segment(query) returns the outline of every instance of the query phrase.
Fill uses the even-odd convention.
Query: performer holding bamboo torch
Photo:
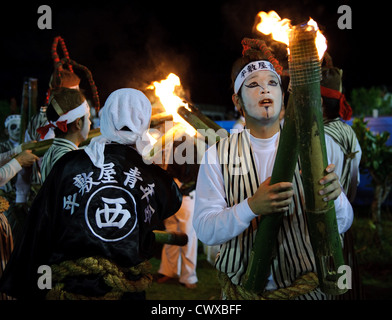
[[[220,272],[220,277],[224,298],[232,299],[237,297],[232,295],[232,286],[242,286],[260,219],[264,216],[283,214],[282,226],[274,243],[265,245],[276,245],[276,251],[270,267],[271,272],[265,288],[266,293],[276,290],[290,287],[297,278],[310,272],[316,272],[316,266],[306,220],[306,206],[300,172],[297,164],[292,181],[288,181],[270,184],[271,175],[274,164],[280,136],[280,121],[284,116],[283,93],[280,75],[281,67],[264,44],[255,49],[243,42],[244,46],[243,57],[236,61],[232,70],[232,78],[234,86],[233,102],[246,119],[246,130],[221,140],[215,145],[208,149],[200,166],[196,191],[196,203],[193,223],[199,239],[209,245],[221,244],[221,249],[216,261],[216,267]],[[339,232],[345,232],[351,225],[353,217],[352,207],[346,197],[341,191],[338,177],[334,172],[334,165],[327,165],[324,177],[318,183],[325,186],[321,191],[324,202],[334,200]],[[326,295],[314,287],[296,297],[298,299],[327,299]],[[263,298],[253,296],[249,294],[249,298]],[[295,143],[290,147],[295,148]]]

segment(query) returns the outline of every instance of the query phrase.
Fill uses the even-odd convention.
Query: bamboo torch
[[[38,86],[38,80],[34,78],[29,78],[29,100],[28,117],[28,121],[30,121],[31,117],[37,113],[37,106]]]
[[[308,26],[297,26],[291,29],[289,38],[290,48],[289,66],[292,90],[292,96],[294,101],[296,124],[298,135],[298,142],[306,204],[306,209],[309,232],[317,268],[320,287],[324,293],[335,295],[344,293],[347,289],[341,289],[337,287],[338,274],[337,270],[344,262],[341,243],[338,231],[334,203],[333,201],[325,202],[317,192],[324,187],[319,184],[319,180],[324,176],[327,165],[327,158],[322,117],[320,86],[321,67],[317,50],[315,43],[316,31]]]
[[[155,241],[158,243],[174,245],[181,246],[185,246],[188,242],[188,237],[185,233],[177,232],[172,232],[156,230],[152,230],[155,236]]]
[[[151,116],[151,120],[150,127],[155,127],[162,123],[166,122],[167,121],[173,121],[173,115],[166,112],[162,112],[162,113],[155,114]]]
[[[259,223],[256,236],[249,260],[247,270],[243,280],[243,287],[249,291],[257,294],[261,293],[264,289],[269,275],[277,237],[283,220],[283,213],[276,213],[268,215],[262,216]],[[280,137],[277,153],[270,184],[274,184],[280,182],[292,182],[298,157],[298,153],[296,129],[293,100],[290,96],[286,112],[284,124]]]
[[[31,142],[23,143],[22,147],[24,151],[25,150],[31,150],[33,151],[31,152],[39,157],[43,156],[48,149],[49,149],[53,142],[53,139],[42,140],[44,141],[35,142]],[[100,135],[100,128],[96,128],[91,130],[90,131],[87,139],[81,143],[79,147],[83,146],[88,145],[92,138]]]
[[[20,111],[21,117],[20,131],[19,142],[20,144],[24,142],[25,132],[27,126],[28,118],[29,98],[29,82],[27,79],[24,81],[23,88],[22,96],[21,109],[21,113]]]
[[[193,115],[197,117],[210,128],[216,131],[217,131],[224,129],[207,116],[202,113],[197,107],[188,103],[187,104]]]
[[[221,139],[228,136],[228,132],[217,124],[204,115],[199,111],[195,109],[191,111],[182,106],[177,109],[178,114],[192,126],[196,129],[198,133],[202,134],[208,141],[208,145],[212,145]]]
[[[185,130],[184,126],[180,123],[178,123],[171,128],[165,132],[165,134],[160,137],[152,147],[148,154],[144,155],[144,159],[150,160],[154,158],[155,156],[159,154],[165,149],[166,145],[170,145],[172,142],[177,140],[184,134]]]

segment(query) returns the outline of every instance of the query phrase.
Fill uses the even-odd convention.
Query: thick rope
[[[51,51],[54,64],[55,73],[58,78],[61,78],[61,71],[64,70],[64,66],[68,65],[68,70],[74,74],[74,67],[82,70],[85,74],[90,86],[95,109],[98,115],[100,108],[100,101],[97,88],[95,83],[93,79],[91,71],[86,67],[82,65],[77,63],[73,60],[70,59],[69,53],[66,46],[63,38],[59,36],[55,37],[53,42]],[[58,53],[57,49],[59,42],[64,55],[61,59]],[[50,91],[48,88],[46,105],[49,103]]]
[[[301,276],[293,282],[291,286],[271,291],[266,291],[260,295],[250,292],[246,290],[241,286],[234,285],[226,274],[222,272],[218,272],[218,279],[220,283],[224,293],[228,300],[291,300],[308,293],[312,291],[318,287],[319,283],[318,278],[316,274],[312,272],[307,273]]]
[[[141,292],[146,290],[152,283],[152,276],[149,272],[152,267],[148,261],[143,262],[136,266],[129,268],[121,268],[114,263],[104,258],[98,257],[88,257],[75,260],[62,261],[59,265],[51,265],[53,281],[58,283],[47,294],[46,299],[51,300],[116,300],[121,298],[124,293],[129,292]],[[102,276],[104,282],[113,289],[103,296],[97,297],[93,297],[76,294],[63,290],[64,284],[60,282],[68,276],[79,276],[81,275],[95,275]],[[141,277],[137,280],[132,280],[128,279],[127,274]]]
[[[1,196],[0,197],[0,213],[3,213],[8,210],[10,206],[9,201],[5,198]]]
[[[266,44],[263,40],[259,39],[244,38],[241,43],[243,47],[242,55],[244,56],[245,52],[248,50],[253,49],[260,50],[267,58],[273,65],[276,71],[281,76],[283,72],[283,68],[273,54]]]
[[[65,44],[65,43],[64,39],[60,36],[58,36],[54,38],[54,39],[51,50],[52,56],[54,62],[55,68],[58,69],[58,73],[59,72],[63,70],[63,65],[61,62],[61,60],[57,51],[58,43],[60,43],[61,48],[63,52],[65,58],[69,59],[69,53]],[[73,72],[73,69],[71,65],[68,65],[68,67],[69,71]]]
[[[83,71],[85,74],[90,86],[95,109],[97,113],[97,115],[100,109],[100,101],[98,91],[94,80],[93,79],[91,71],[85,66],[80,64],[69,58],[66,57],[60,60],[62,64],[67,64]]]

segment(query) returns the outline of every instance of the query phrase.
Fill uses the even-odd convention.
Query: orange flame
[[[181,83],[179,77],[173,73],[170,73],[167,78],[159,82],[155,81],[146,89],[155,89],[155,94],[160,100],[166,112],[173,115],[173,121],[182,124],[186,128],[185,132],[191,136],[193,136],[196,134],[196,130],[177,113],[179,107],[183,106],[189,109],[187,105],[180,97],[175,94],[176,87],[181,87]]]
[[[288,47],[289,43],[289,33],[291,28],[292,28],[290,20],[286,18],[282,20],[278,14],[275,11],[265,12],[262,11],[258,13],[261,21],[257,24],[256,29],[260,32],[266,35],[270,35],[271,33],[273,39],[279,42],[285,43]]]
[[[289,47],[289,34],[292,28],[291,20],[285,18],[281,19],[279,15],[275,11],[265,12],[262,11],[258,13],[261,21],[257,24],[256,29],[260,32],[266,35],[271,35],[274,40],[284,43]],[[319,59],[321,60],[327,48],[326,39],[322,34],[319,29],[317,24],[311,17],[307,24],[309,28],[313,28],[316,32],[316,46],[318,51]]]
[[[326,39],[319,29],[317,23],[311,17],[307,24],[312,27],[313,27],[316,32],[316,37],[315,42],[319,57],[319,60],[321,60],[324,54],[327,49],[327,44]]]

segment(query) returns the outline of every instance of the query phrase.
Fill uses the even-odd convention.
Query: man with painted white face
[[[309,272],[317,272],[306,222],[305,204],[300,172],[297,165],[292,182],[282,182],[270,185],[270,181],[280,136],[280,121],[284,117],[283,92],[280,75],[276,71],[277,61],[272,57],[267,58],[261,51],[248,47],[234,65],[232,71],[232,78],[234,86],[233,102],[239,111],[244,115],[246,123],[245,129],[240,133],[233,133],[227,138],[221,140],[215,145],[208,149],[200,166],[196,191],[196,200],[193,224],[199,239],[208,245],[221,245],[220,252],[216,259],[215,265],[218,270],[226,275],[233,285],[241,285],[247,268],[260,217],[268,214],[284,213],[282,226],[277,239],[276,253],[271,264],[271,272],[265,289],[266,291],[289,287],[300,276]],[[351,226],[353,215],[352,207],[341,190],[338,178],[334,171],[334,165],[330,164],[326,169],[327,173],[319,184],[331,183],[322,190],[324,201],[334,200],[338,224],[339,232],[344,232]],[[316,289],[296,297],[298,299],[328,299],[317,287]],[[223,287],[223,298],[230,298],[230,294]]]
[[[26,144],[19,144],[19,139],[21,123],[21,114],[10,114],[5,120],[5,131],[8,136],[8,140],[0,143],[0,163],[2,166],[0,169],[0,188],[3,192],[3,196],[7,199],[10,204],[9,209],[5,212],[8,222],[11,227],[14,241],[16,239],[24,219],[24,215],[17,210],[15,203],[18,196],[18,182],[19,172],[28,167],[32,167],[38,159],[30,150],[26,150]]]
[[[5,121],[5,130],[9,137],[9,141],[11,142],[13,148],[20,144],[19,143],[20,128],[21,122],[21,115],[17,114],[12,114],[7,117]]]
[[[8,136],[8,140],[0,143],[0,153],[13,152],[16,154],[22,151],[21,147],[19,144],[19,139],[21,120],[21,114],[12,114],[7,117],[4,122],[5,132]],[[12,192],[15,188],[15,183],[16,179],[13,179],[11,183],[10,181],[1,188],[7,193]]]

